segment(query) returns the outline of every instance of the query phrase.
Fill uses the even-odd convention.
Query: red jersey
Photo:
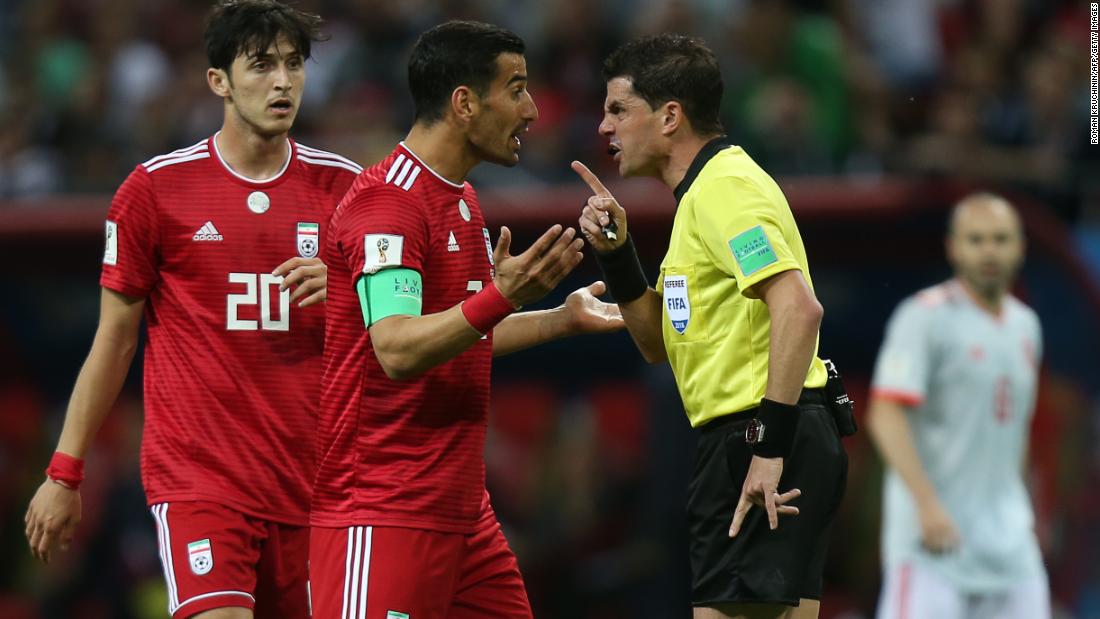
[[[329,294],[326,309],[325,360],[318,431],[318,469],[310,523],[326,528],[364,524],[408,527],[466,534],[474,530],[484,497],[484,446],[487,424],[492,345],[491,334],[451,360],[407,381],[389,380],[376,358],[354,285],[363,273],[385,276],[386,268],[411,268],[423,275],[422,311],[425,315],[448,310],[492,280],[491,247],[475,192],[468,183],[458,185],[441,178],[402,144],[382,162],[366,170],[356,181],[333,216],[324,255],[329,268]]]
[[[147,340],[144,361],[145,422],[141,453],[142,477],[148,503],[197,500],[220,503],[253,516],[296,525],[306,524],[314,468],[313,452],[321,370],[324,307],[298,308],[278,286],[282,279],[270,273],[291,256],[316,257],[333,210],[361,168],[345,158],[290,142],[290,155],[283,170],[273,179],[257,183],[237,174],[222,161],[212,137],[191,147],[156,157],[136,167],[116,193],[108,215],[101,286],[126,295],[146,298]]]

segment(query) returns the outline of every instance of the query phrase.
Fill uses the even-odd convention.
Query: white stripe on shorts
[[[360,527],[348,527],[348,538],[345,565],[345,578],[341,619],[365,619],[367,606],[367,595],[372,535],[373,527]]]
[[[171,541],[167,518],[168,503],[154,504],[151,509],[157,528],[159,549],[159,553],[163,568],[166,582],[168,595],[169,615],[173,615],[179,606],[178,591],[175,578],[171,547]]]

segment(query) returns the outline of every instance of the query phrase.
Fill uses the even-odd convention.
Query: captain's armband
[[[423,291],[422,276],[417,270],[406,268],[391,268],[360,276],[356,283],[356,287],[366,328],[389,316],[398,315],[420,316],[422,312]]]

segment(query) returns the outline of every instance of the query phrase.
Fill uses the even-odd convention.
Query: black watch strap
[[[800,416],[798,406],[779,403],[765,398],[761,402],[758,408],[756,417],[750,422],[746,429],[746,442],[752,446],[754,455],[766,458],[784,458],[790,455]]]

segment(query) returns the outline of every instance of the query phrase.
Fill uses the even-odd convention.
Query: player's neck
[[[957,276],[956,279],[962,289],[973,302],[981,308],[990,313],[996,316],[1000,316],[1003,308],[1004,299],[1007,294],[1007,289],[1003,288],[998,288],[984,291],[968,282],[962,276]]]
[[[670,148],[667,159],[659,170],[662,182],[672,190],[676,189],[685,177],[688,170],[698,154],[708,142],[716,136],[698,136],[693,133],[688,136],[675,141]]]
[[[464,183],[468,174],[481,160],[466,147],[466,139],[458,132],[453,130],[446,121],[439,121],[427,127],[418,123],[413,126],[404,141],[405,146],[433,171],[447,180],[458,185]]]
[[[264,180],[272,178],[285,168],[290,148],[286,133],[271,137],[258,135],[254,132],[244,130],[227,120],[221,131],[215,137],[217,151],[223,162],[235,172],[249,179]]]

